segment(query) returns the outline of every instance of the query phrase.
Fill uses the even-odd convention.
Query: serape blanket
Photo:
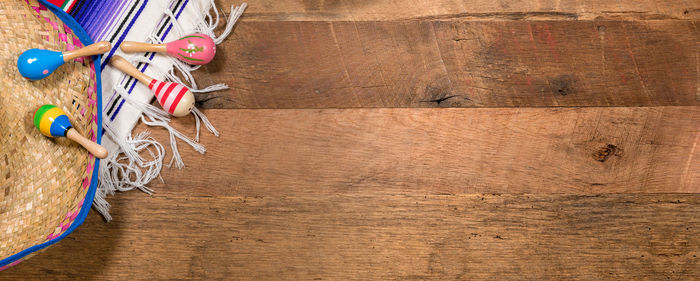
[[[236,22],[246,8],[245,3],[238,7],[232,6],[221,35],[216,36],[213,31],[219,27],[221,15],[213,0],[48,0],[53,4],[72,15],[94,41],[110,41],[114,48],[102,57],[103,103],[103,121],[104,133],[102,142],[110,151],[110,155],[100,166],[99,184],[95,199],[94,206],[107,220],[111,220],[106,196],[118,191],[126,191],[136,189],[151,193],[148,183],[159,177],[165,158],[165,148],[146,132],[133,136],[132,131],[140,120],[148,125],[166,128],[170,133],[170,144],[173,152],[169,164],[181,168],[185,165],[178,152],[177,141],[184,141],[201,153],[206,149],[198,143],[200,124],[204,124],[208,130],[218,136],[217,131],[201,112],[195,109],[193,113],[197,126],[197,136],[190,138],[169,126],[170,117],[161,109],[151,104],[155,95],[142,83],[109,66],[109,60],[117,54],[131,61],[141,71],[156,79],[176,82],[186,85],[195,93],[227,89],[226,85],[213,85],[200,90],[190,73],[198,68],[161,54],[150,53],[124,54],[118,48],[123,41],[147,42],[156,44],[173,41],[188,34],[203,33],[212,37],[217,44],[221,43],[231,32]]]

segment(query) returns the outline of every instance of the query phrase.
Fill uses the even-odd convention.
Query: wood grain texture
[[[696,1],[668,1],[658,0],[636,1],[625,0],[619,1],[594,0],[590,1],[561,1],[545,0],[529,1],[525,0],[505,1],[475,0],[245,0],[250,5],[245,16],[246,20],[259,21],[364,21],[418,19],[466,19],[473,20],[536,19],[571,20],[614,19],[639,20],[648,19],[700,19],[700,4]],[[240,5],[241,0],[217,0],[216,2],[228,12],[231,5]]]
[[[220,138],[202,134],[209,153],[200,155],[184,145],[179,146],[188,167],[183,170],[164,169],[163,182],[150,185],[157,193],[150,197],[137,192],[123,193],[109,199],[115,221],[106,225],[94,212],[72,236],[21,265],[0,273],[0,280],[100,279],[115,280],[475,280],[692,280],[700,278],[700,194],[700,141],[700,1],[620,1],[350,0],[247,0],[249,7],[231,38],[219,47],[217,60],[196,74],[200,85],[228,83],[231,91],[198,95],[198,104],[222,133]],[[174,120],[174,127],[191,134],[194,123],[190,118]],[[151,129],[155,138],[167,146],[168,133],[141,125],[134,132]],[[227,12],[238,0],[216,0]]]
[[[208,71],[198,75],[201,84],[227,83],[232,90],[198,95],[198,106],[205,108],[356,108],[397,107],[479,107],[620,106],[677,106],[700,105],[698,97],[698,45],[700,34],[696,21],[470,21],[452,20],[303,22],[254,22],[243,20],[213,63],[205,67]]]
[[[106,225],[93,213],[86,224],[67,240],[19,266],[2,273],[0,278],[28,280],[74,279],[153,280],[429,280],[519,279],[542,280],[687,280],[700,275],[700,218],[700,195],[649,195],[629,194],[585,196],[565,195],[411,195],[376,190],[353,195],[318,195],[280,196],[273,194],[247,198],[235,192],[219,197],[146,197],[136,193],[124,194],[113,200],[115,221]]]
[[[650,108],[496,109],[363,109],[329,110],[210,110],[205,113],[222,132],[221,138],[208,137],[201,141],[210,152],[200,156],[188,147],[183,148],[188,166],[183,170],[164,170],[165,184],[154,182],[153,187],[160,192],[182,196],[196,195],[225,196],[240,192],[258,196],[306,193],[317,194],[360,193],[376,189],[419,193],[568,193],[575,194],[700,192],[700,186],[700,107],[658,107]],[[178,119],[174,127],[187,131],[194,127],[193,120]],[[154,137],[166,141],[166,131],[155,130]],[[141,125],[136,131],[147,128]]]

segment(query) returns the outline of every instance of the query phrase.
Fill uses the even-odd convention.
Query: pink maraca
[[[135,42],[124,42],[121,44],[121,48],[125,53],[144,52],[153,52],[166,53],[184,62],[194,65],[201,65],[206,64],[212,61],[216,53],[216,45],[211,37],[204,34],[192,34],[183,37],[176,41],[165,44],[151,44]]]

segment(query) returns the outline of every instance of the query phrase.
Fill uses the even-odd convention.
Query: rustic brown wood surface
[[[579,1],[543,0],[530,1],[526,0],[497,1],[483,0],[252,0],[247,2],[250,6],[246,18],[251,21],[313,21],[322,20],[357,21],[418,19],[441,19],[498,20],[506,19],[515,20],[530,19],[577,20],[591,20],[603,18],[611,18],[635,20],[640,19],[700,19],[700,2],[688,0],[671,1],[657,0],[636,1],[626,0],[613,1],[601,0]],[[238,1],[224,0],[217,0],[224,8]]]
[[[113,200],[115,220],[107,225],[95,214],[72,236],[22,265],[2,274],[25,279],[46,279],[175,280],[189,279],[206,280],[238,279],[251,280],[363,280],[381,279],[404,280],[515,279],[660,280],[689,280],[699,272],[700,236],[700,197],[693,195],[651,195],[629,194],[605,195],[412,195],[376,190],[352,195],[244,196],[188,197],[157,195],[151,198],[136,193],[124,194]]]
[[[320,196],[348,192],[360,192],[378,189],[397,192],[480,193],[572,193],[576,194],[700,192],[700,149],[696,148],[700,135],[700,107],[655,107],[651,108],[453,109],[361,109],[327,110],[208,110],[209,119],[223,129],[221,138],[207,138],[202,142],[210,151],[206,156],[196,155],[188,158],[188,167],[183,170],[165,170],[164,174],[168,182],[154,185],[159,191],[173,185],[187,187],[178,193],[193,196],[225,196],[237,191],[258,196],[308,193]],[[192,120],[179,120],[177,127],[186,131],[195,126]],[[168,135],[158,131],[156,138],[165,139]],[[202,167],[206,167],[206,176],[202,176]]]
[[[700,33],[695,21],[512,21],[413,20],[409,21],[369,22],[253,22],[240,25],[230,43],[223,46],[226,59],[215,62],[206,68],[219,71],[202,75],[203,81],[229,83],[233,90],[199,96],[199,105],[205,108],[338,108],[361,107],[500,107],[700,105],[697,96],[697,56]]]
[[[203,156],[180,144],[187,168],[163,170],[163,182],[153,182],[154,197],[131,191],[111,198],[113,222],[106,223],[94,212],[72,236],[20,265],[0,273],[1,280],[99,279],[112,280],[386,280],[577,280],[700,280],[700,82],[700,1],[634,1],[334,0],[253,0],[234,34],[220,48],[218,60],[198,73],[199,84],[228,83],[232,90],[198,95],[198,104],[222,133],[220,139],[203,132],[201,141],[209,151]],[[190,117],[174,121],[175,127],[191,135],[194,122]],[[136,130],[152,129],[154,137],[167,145],[167,132],[139,125]],[[216,0],[224,10],[240,1]]]

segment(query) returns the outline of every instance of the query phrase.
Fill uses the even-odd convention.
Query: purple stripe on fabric
[[[95,31],[90,35],[94,38],[96,37],[97,33],[104,29],[108,25],[109,21],[104,19],[106,19],[116,11],[112,9],[116,1],[100,1],[99,11],[103,12],[103,16],[94,20],[94,22],[92,25],[91,30]]]
[[[94,25],[99,22],[103,14],[99,8],[103,3],[109,1],[86,1],[76,14],[75,17],[94,39],[94,32],[95,28]]]
[[[118,40],[112,45],[117,46],[118,46],[122,43],[134,24],[141,14],[146,6],[148,2],[148,0],[144,0],[144,1],[134,17],[122,34]],[[103,71],[107,64],[107,63],[111,58],[117,50],[117,48],[113,48],[109,53],[104,60],[105,63],[103,64],[101,70],[99,71]]]
[[[99,40],[105,40],[108,35],[108,33],[111,29],[113,25],[118,23],[115,22],[117,17],[123,14],[123,12],[128,8],[126,7],[132,4],[132,3],[125,4],[126,0],[122,0],[118,1],[107,1],[110,2],[109,10],[114,11],[111,15],[108,20],[104,21],[104,27],[100,31],[96,33],[94,38],[99,38]]]
[[[91,37],[95,38],[93,33],[92,35],[92,31],[95,30],[97,24],[101,23],[99,22],[105,22],[99,19],[98,17],[98,13],[92,13],[88,14],[85,14],[87,15],[83,18],[82,23],[83,27],[90,33]],[[92,11],[99,11],[103,12],[102,7],[103,6],[105,2],[110,2],[108,1],[98,1],[96,2],[98,3],[89,5],[89,9]],[[99,16],[103,15],[103,13],[99,13]]]
[[[96,38],[101,38],[101,40],[106,40],[110,34],[110,32],[114,32],[114,27],[122,20],[124,20],[120,17],[125,15],[125,11],[134,4],[134,1],[120,0],[118,1],[114,1],[110,8],[110,9],[114,11],[111,15],[107,21],[106,19],[104,28],[96,34]]]
[[[75,16],[81,24],[88,32],[93,39],[100,40],[104,39],[99,36],[104,33],[108,26],[112,24],[115,17],[119,15],[122,11],[119,7],[123,5],[124,0],[116,0],[114,1],[97,1],[84,4],[77,12]]]

